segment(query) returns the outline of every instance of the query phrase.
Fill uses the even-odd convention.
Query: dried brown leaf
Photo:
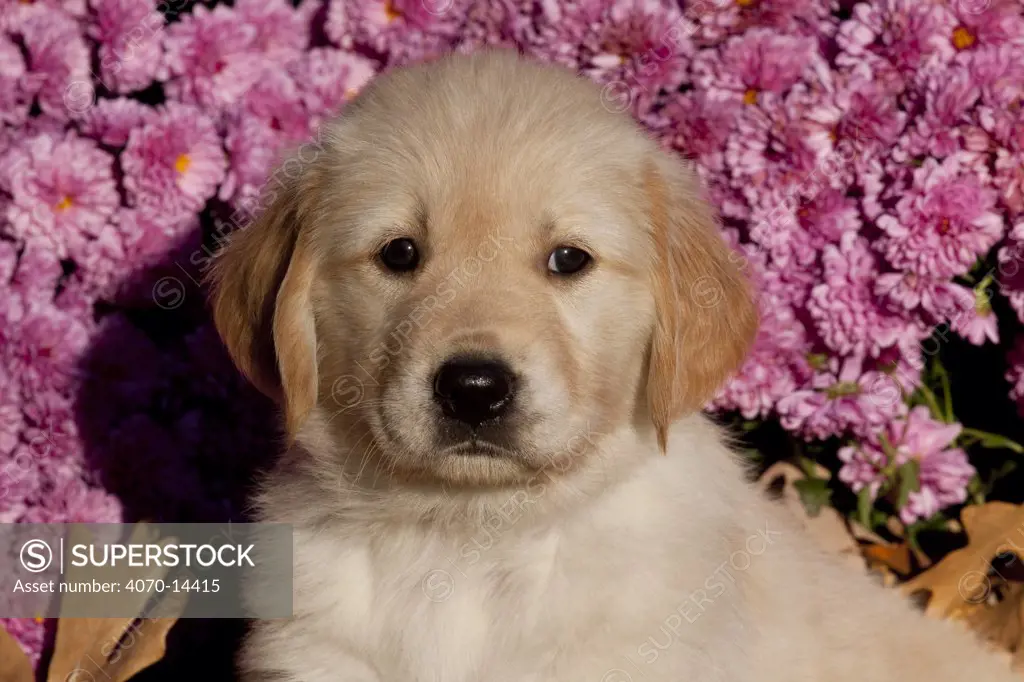
[[[20,646],[3,627],[0,627],[0,682],[33,682],[34,678],[31,662]]]
[[[1001,554],[1012,553],[1024,560],[1019,547],[1024,547],[1024,507],[1001,502],[990,502],[984,505],[970,506],[964,509],[961,520],[968,537],[968,546],[950,553],[934,566],[903,585],[908,595],[924,590],[930,594],[926,612],[935,617],[955,619],[970,627],[993,645],[1013,654],[1015,667],[1024,670],[1024,583],[1005,579],[993,568],[992,561]]]
[[[908,545],[904,544],[881,543],[865,545],[862,550],[863,554],[870,564],[883,566],[902,576],[908,575],[912,568],[912,552]]]
[[[54,652],[47,675],[48,682],[64,682],[70,680],[104,680],[108,682],[122,682],[161,659],[166,651],[166,635],[184,609],[188,595],[183,593],[165,593],[150,607],[147,602],[151,596],[146,590],[122,595],[133,602],[127,605],[136,612],[132,617],[110,618],[61,618],[58,623]],[[103,593],[62,594],[61,613],[102,612]],[[167,568],[155,566],[142,571],[128,571],[120,576],[110,572],[103,574],[104,579],[119,578],[122,585],[131,580],[159,580],[167,574]],[[129,543],[151,542],[174,543],[174,538],[158,539],[147,524],[139,523],[134,527]],[[88,567],[68,571],[67,582],[87,581],[93,577]],[[70,533],[89,533],[89,529],[74,527]],[[79,541],[91,539],[83,536]]]

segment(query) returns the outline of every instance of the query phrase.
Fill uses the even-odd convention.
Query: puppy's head
[[[215,322],[236,363],[259,388],[282,403],[288,434],[330,453],[343,468],[401,479],[424,479],[473,485],[505,484],[545,470],[564,472],[586,466],[611,432],[653,433],[662,449],[672,421],[700,408],[744,355],[757,323],[744,280],[687,171],[644,136],[630,119],[604,110],[594,86],[560,69],[528,63],[506,53],[454,57],[381,75],[334,123],[271,178],[271,203],[258,223],[235,235],[213,268]]]

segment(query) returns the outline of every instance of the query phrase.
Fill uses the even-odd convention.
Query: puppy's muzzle
[[[498,419],[508,412],[513,402],[515,391],[515,375],[505,362],[495,358],[464,356],[457,356],[447,360],[439,369],[434,379],[434,398],[445,416],[474,428]]]

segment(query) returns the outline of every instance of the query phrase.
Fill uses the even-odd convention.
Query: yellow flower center
[[[961,25],[956,27],[953,31],[952,36],[952,43],[957,50],[964,50],[973,46],[976,42],[977,38],[967,27]]]
[[[70,196],[65,196],[55,205],[55,209],[62,212],[66,210],[72,206],[73,202]]]
[[[758,90],[751,88],[744,93],[743,100],[744,104],[749,105],[756,104],[758,95]]]
[[[350,88],[345,91],[344,95],[345,99],[351,99],[357,96],[360,90],[354,88]]]
[[[44,622],[44,618],[38,616],[33,619],[35,623],[40,624]]]
[[[754,6],[757,2],[757,0],[735,0],[737,5],[744,8],[748,8]]]
[[[174,168],[179,174],[183,174],[187,171],[191,164],[191,160],[188,154],[183,153],[177,157],[174,164]]]
[[[402,17],[403,16],[402,12],[394,7],[392,0],[386,0],[384,4],[384,13],[388,22],[392,22]]]

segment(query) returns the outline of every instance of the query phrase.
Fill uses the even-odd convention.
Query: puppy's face
[[[318,149],[297,156],[302,167],[259,223],[235,239],[218,264],[215,316],[233,357],[259,387],[283,401],[290,431],[336,445],[341,466],[360,474],[474,485],[509,484],[542,470],[564,472],[588,465],[606,435],[624,428],[653,426],[662,439],[671,420],[699,406],[742,355],[754,329],[754,315],[740,277],[683,172],[624,119],[604,111],[590,86],[565,73],[523,63],[505,54],[457,58],[381,76],[324,136]]]

